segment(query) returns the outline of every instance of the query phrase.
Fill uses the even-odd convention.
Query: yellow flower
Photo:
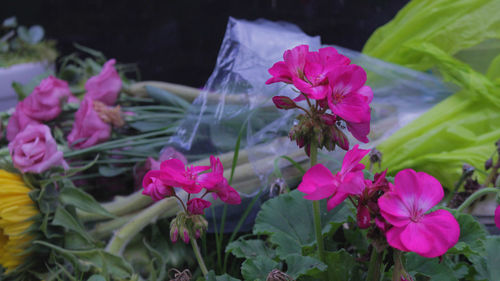
[[[14,269],[25,261],[27,255],[24,251],[28,248],[33,237],[29,234],[27,230],[33,223],[32,217],[39,213],[34,203],[28,195],[31,189],[27,187],[22,179],[19,175],[2,170],[0,170],[0,265],[8,271]]]

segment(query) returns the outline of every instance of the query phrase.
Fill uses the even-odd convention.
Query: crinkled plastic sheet
[[[191,110],[180,126],[177,135],[172,139],[175,145],[182,148],[187,154],[217,154],[233,150],[240,131],[244,125],[241,149],[248,151],[248,157],[256,177],[260,178],[260,183],[250,189],[240,191],[244,197],[252,197],[262,188],[267,188],[274,179],[269,177],[273,171],[275,158],[284,155],[289,155],[298,162],[305,163],[307,159],[303,152],[287,138],[288,133],[294,122],[294,117],[300,112],[293,110],[279,110],[274,107],[271,98],[276,95],[297,96],[291,86],[280,83],[266,85],[265,81],[270,77],[268,70],[274,63],[282,59],[283,52],[300,44],[309,44],[311,51],[322,47],[319,37],[311,37],[305,34],[297,27],[288,23],[278,23],[265,20],[249,21],[230,18],[214,71],[205,85],[204,90],[194,102]],[[453,92],[442,82],[434,76],[391,64],[369,57],[358,52],[335,46],[338,50],[367,71],[368,81],[374,92],[374,99],[372,103],[372,125],[369,137],[371,142],[363,147],[372,147],[415,118],[449,95]],[[331,153],[320,153],[320,160],[334,170],[338,168],[345,152],[339,149]],[[280,167],[291,166],[288,161],[282,159],[278,162]],[[351,138],[351,145],[357,142]]]

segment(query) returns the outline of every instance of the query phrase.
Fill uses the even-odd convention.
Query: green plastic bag
[[[363,52],[368,55],[418,70],[437,72],[447,81],[454,83],[460,88],[458,92],[443,101],[408,125],[397,132],[377,147],[383,154],[382,169],[388,168],[391,174],[406,168],[412,168],[418,171],[424,171],[435,176],[448,188],[452,188],[460,176],[463,164],[467,163],[481,170],[486,160],[493,155],[495,143],[500,137],[500,1],[470,0],[414,0],[402,9],[391,22],[378,29],[366,43]],[[484,173],[477,173],[481,179]]]

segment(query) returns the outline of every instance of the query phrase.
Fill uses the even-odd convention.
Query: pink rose
[[[35,87],[31,95],[24,99],[20,108],[24,111],[25,114],[33,119],[40,121],[48,121],[57,117],[61,112],[61,102],[70,99],[76,99],[71,93],[68,83],[52,76],[50,76],[40,82],[39,86]]]
[[[20,132],[8,146],[9,150],[14,166],[24,173],[26,172],[41,173],[53,166],[64,165],[63,154],[62,152],[57,150],[57,145],[51,134],[49,127],[42,124],[30,124],[21,132]]]
[[[93,100],[100,101],[108,105],[113,105],[115,102],[121,89],[122,83],[121,79],[114,66],[116,62],[114,58],[105,63],[99,75],[91,77],[85,84],[85,88],[87,92],[86,96],[91,97]]]
[[[38,121],[33,119],[26,115],[22,109],[23,105],[23,102],[19,102],[17,105],[15,110],[13,114],[10,118],[6,129],[6,136],[8,141],[11,142],[15,138],[17,134],[25,129],[28,125],[33,124],[40,124]]]
[[[111,126],[100,119],[97,112],[93,109],[93,100],[86,96],[82,102],[81,101],[80,107],[75,114],[75,120],[72,131],[70,133],[67,138],[68,141],[71,146],[76,149],[81,149],[86,148],[107,140],[110,136],[111,132]]]

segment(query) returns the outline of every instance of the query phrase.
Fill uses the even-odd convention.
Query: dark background
[[[173,0],[123,1],[99,0],[80,1],[66,0],[16,0],[7,1],[0,12],[0,19],[15,15],[21,25],[41,24],[45,29],[47,38],[57,40],[57,47],[62,56],[74,52],[73,42],[100,50],[109,58],[116,58],[119,62],[139,64],[143,80],[159,80],[199,87],[203,86],[213,69],[229,16],[251,20],[262,18],[287,21],[296,24],[309,35],[320,35],[323,43],[338,45],[360,51],[365,42],[375,29],[389,21],[409,1],[405,0],[248,0],[219,0],[191,1]]]

